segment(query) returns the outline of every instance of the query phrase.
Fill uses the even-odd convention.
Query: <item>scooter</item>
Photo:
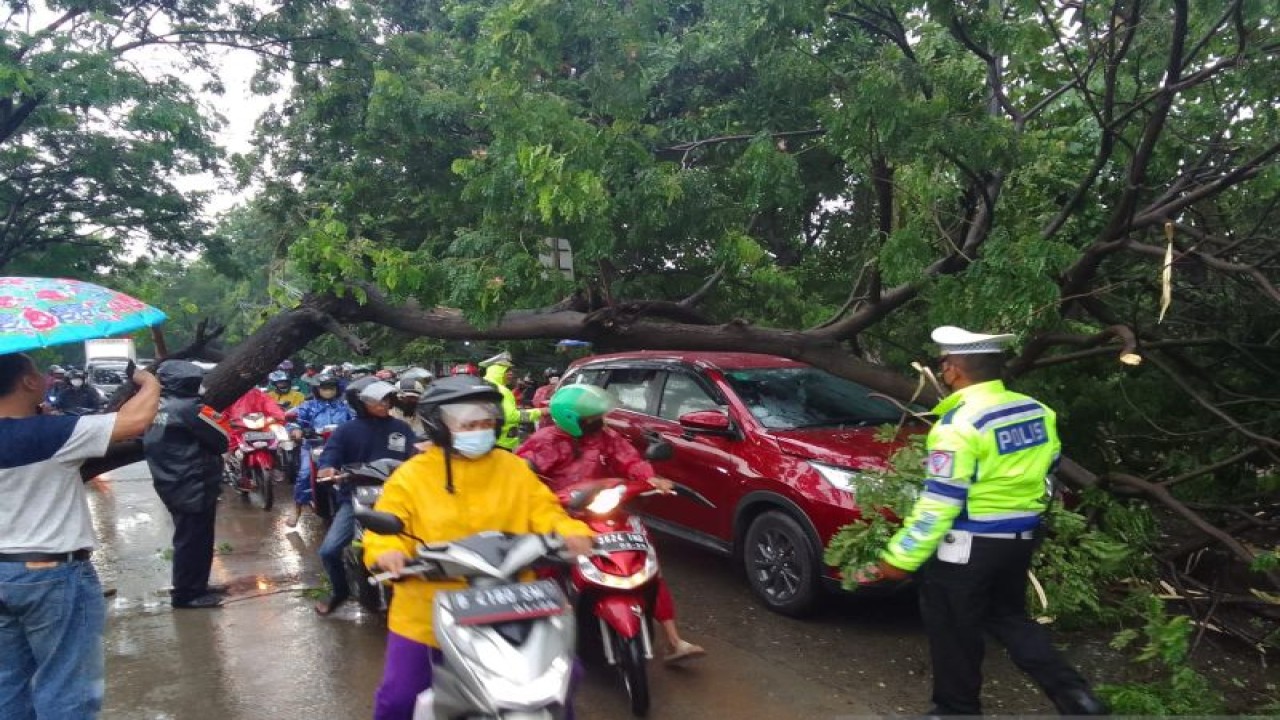
[[[246,500],[254,500],[265,511],[271,510],[274,502],[274,475],[278,447],[283,440],[287,440],[287,432],[282,426],[273,422],[263,413],[253,412],[232,421],[237,443],[234,455],[239,462],[239,470],[236,488]]]
[[[368,463],[363,463],[344,466],[339,474],[333,477],[333,481],[352,485],[353,508],[356,514],[354,541],[344,550],[342,558],[345,568],[350,592],[367,611],[376,614],[385,614],[388,609],[393,590],[391,583],[370,583],[371,573],[363,561],[363,543],[365,529],[359,520],[360,513],[371,511],[382,494],[384,484],[403,461],[391,459],[383,459]]]
[[[646,662],[653,658],[652,625],[660,567],[656,551],[640,518],[631,515],[623,508],[630,499],[665,494],[657,489],[620,480],[577,482],[557,495],[571,515],[587,523],[596,534],[592,554],[578,558],[572,569],[570,579],[574,591],[577,616],[583,624],[595,617],[605,661],[617,669],[628,695],[632,713],[638,717],[647,714],[650,702]],[[714,503],[690,488],[676,483],[673,494],[690,498],[714,508]],[[670,444],[650,446],[646,454],[651,461],[670,458]],[[591,636],[590,628],[583,627],[583,636]]]
[[[414,575],[433,580],[457,579],[467,581],[467,589],[436,592],[433,610],[433,626],[444,661],[433,667],[433,686],[418,696],[413,720],[493,719],[557,720],[565,716],[574,659],[575,625],[569,604],[558,584],[551,579],[526,582],[515,580],[522,571],[543,563],[563,561],[564,543],[558,536],[485,532],[447,543],[419,544],[415,558],[399,576]],[[404,524],[394,515],[373,511],[358,511],[356,517],[368,530],[380,534],[404,534]],[[369,580],[377,583],[394,579],[390,573],[379,573]]]
[[[310,480],[312,492],[312,504],[317,516],[327,521],[332,518],[335,510],[330,488],[325,484],[318,482],[318,463],[325,445],[339,425],[331,424],[315,429],[304,431],[304,438],[319,441],[308,449],[311,455],[309,464]]]
[[[293,438],[293,432],[299,428],[294,422],[296,415],[296,409],[290,409],[285,412],[286,425],[278,447],[277,458],[282,478],[292,484],[299,470],[301,459],[301,444]]]

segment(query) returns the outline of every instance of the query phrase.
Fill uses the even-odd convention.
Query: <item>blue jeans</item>
[[[6,720],[82,720],[96,717],[101,707],[104,690],[104,654],[102,641],[106,611],[101,585],[90,561],[63,562],[45,569],[28,569],[25,562],[0,562],[0,715]]]
[[[304,441],[300,449],[300,459],[298,472],[294,484],[294,500],[297,505],[306,505],[311,503],[313,498],[311,480],[312,450],[315,446],[312,440]]]
[[[324,540],[319,550],[319,554],[331,584],[333,597],[345,600],[349,595],[348,581],[342,560],[343,551],[353,542],[355,531],[354,509],[351,500],[336,503],[335,512]]]

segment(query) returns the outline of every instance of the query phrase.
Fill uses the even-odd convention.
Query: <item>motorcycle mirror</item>
[[[650,443],[646,449],[645,456],[648,461],[663,461],[670,460],[674,454],[674,447],[668,441],[661,439],[656,439]]]
[[[396,535],[403,534],[405,528],[402,520],[394,514],[372,510],[359,509],[355,511],[355,519],[365,528],[375,533],[383,535]]]
[[[570,492],[566,506],[569,510],[578,511],[586,507],[590,502],[596,493],[594,490],[590,491],[583,489],[577,489]]]

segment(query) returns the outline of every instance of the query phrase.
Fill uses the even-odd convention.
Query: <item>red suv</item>
[[[833,585],[839,576],[821,561],[823,549],[835,531],[860,516],[855,501],[861,470],[884,467],[894,447],[874,439],[877,425],[899,421],[902,413],[892,404],[870,396],[867,388],[808,365],[782,357],[743,353],[642,351],[590,357],[572,364],[564,383],[591,383],[605,388],[618,402],[606,421],[642,449],[657,435],[674,445],[674,457],[657,465],[659,474],[695,489],[716,504],[714,509],[692,502],[651,502],[638,509],[653,528],[724,553],[743,563],[752,589],[769,609],[794,616],[812,609],[824,581]]]

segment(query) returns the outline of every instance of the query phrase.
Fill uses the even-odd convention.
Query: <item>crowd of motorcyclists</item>
[[[375,697],[374,720],[486,716],[536,709],[539,717],[572,717],[572,688],[580,672],[574,648],[575,630],[561,618],[571,598],[599,601],[580,615],[598,621],[606,661],[620,669],[636,715],[648,709],[643,660],[651,658],[648,620],[660,627],[668,665],[704,655],[704,649],[680,637],[671,596],[643,523],[622,509],[626,499],[643,495],[699,494],[657,475],[651,462],[671,458],[671,446],[654,439],[643,455],[604,421],[615,401],[608,391],[590,384],[561,385],[558,368],[543,371],[544,384],[517,379],[513,357],[507,351],[477,364],[456,364],[442,378],[423,368],[392,369],[347,363],[327,366],[282,364],[219,415],[203,404],[203,370],[183,361],[157,369],[164,393],[143,441],[157,491],[175,519],[175,543],[191,561],[181,569],[175,552],[173,607],[217,608],[223,589],[208,584],[219,466],[246,466],[247,453],[282,453],[268,467],[293,484],[294,509],[286,524],[294,529],[309,508],[327,524],[319,554],[331,592],[314,610],[326,617],[367,586],[394,580],[387,612],[388,640],[383,676]],[[916,506],[879,560],[856,573],[860,584],[904,579],[925,566],[921,592],[934,668],[933,715],[980,714],[982,630],[991,630],[1065,715],[1106,714],[1085,678],[1063,660],[1025,610],[1026,578],[1044,502],[1044,479],[1061,452],[1051,409],[1002,385],[1003,348],[1014,336],[977,334],[949,326],[936,329],[942,379],[954,392],[933,411],[940,418],[929,434],[928,480]],[[84,415],[100,411],[105,400],[78,370],[53,366],[46,377],[43,413]],[[25,377],[22,402],[40,390],[40,374],[27,357],[27,369],[11,362],[9,377]],[[350,478],[378,462],[377,492],[360,496]],[[223,473],[222,477],[248,495],[245,473]],[[284,455],[290,444],[256,439],[284,437],[301,446],[294,461]],[[980,434],[1000,420],[1023,423],[1006,432]],[[30,554],[9,554],[9,561],[32,563]],[[935,526],[947,514],[950,529]],[[66,561],[88,558],[77,550]]]

